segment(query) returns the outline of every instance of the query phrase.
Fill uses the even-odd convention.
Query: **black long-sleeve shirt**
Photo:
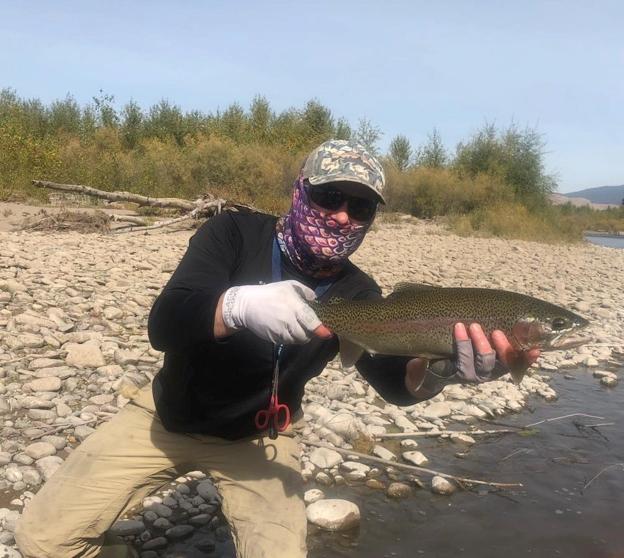
[[[165,352],[164,365],[153,381],[153,390],[157,411],[165,427],[171,431],[208,434],[234,440],[255,433],[254,415],[258,410],[267,408],[270,396],[273,367],[273,345],[247,330],[241,330],[226,338],[217,340],[214,336],[214,318],[220,294],[232,286],[272,282],[272,247],[276,218],[263,214],[226,212],[207,221],[190,240],[189,248],[151,310],[148,325],[149,339],[154,348]],[[338,353],[338,343],[335,337],[328,340],[315,338],[305,344],[285,346],[280,357],[279,401],[288,404],[292,413],[300,408],[306,382],[321,373],[327,363]],[[418,402],[404,387],[406,357],[364,355],[356,365],[359,373],[388,401],[402,406]],[[334,297],[353,299],[380,297],[382,292],[373,279],[349,262],[321,298],[325,300]],[[295,279],[312,288],[317,287],[317,280],[300,274],[282,257],[282,279]]]

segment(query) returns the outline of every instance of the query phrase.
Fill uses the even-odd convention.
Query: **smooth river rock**
[[[324,529],[332,531],[340,531],[349,529],[358,525],[360,521],[360,512],[357,505],[346,500],[340,499],[323,499],[309,505],[306,510],[308,521]]]

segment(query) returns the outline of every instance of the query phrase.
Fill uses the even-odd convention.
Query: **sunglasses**
[[[377,201],[351,195],[347,194],[340,190],[330,187],[322,187],[308,186],[307,190],[310,200],[324,209],[331,211],[338,210],[346,201],[348,215],[355,220],[360,221],[369,221],[374,217],[377,207]]]

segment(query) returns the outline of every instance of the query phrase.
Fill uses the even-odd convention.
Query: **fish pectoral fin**
[[[354,365],[359,359],[365,351],[363,347],[349,340],[339,336],[340,355],[342,366],[346,368]]]
[[[389,294],[387,298],[399,296],[403,294],[412,293],[415,291],[420,291],[434,289],[438,286],[419,283],[405,282],[401,282],[396,284],[392,293]]]

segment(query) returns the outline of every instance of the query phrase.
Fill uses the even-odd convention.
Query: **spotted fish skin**
[[[414,285],[402,285],[386,298],[374,300],[313,303],[312,307],[322,322],[342,340],[347,340],[370,353],[438,358],[449,358],[454,354],[453,337],[453,326],[456,322],[481,324],[488,337],[494,330],[502,330],[517,348],[525,349],[534,347],[544,350],[555,349],[554,342],[586,326],[588,322],[580,316],[561,307],[533,297],[505,290],[476,288],[448,288]]]

